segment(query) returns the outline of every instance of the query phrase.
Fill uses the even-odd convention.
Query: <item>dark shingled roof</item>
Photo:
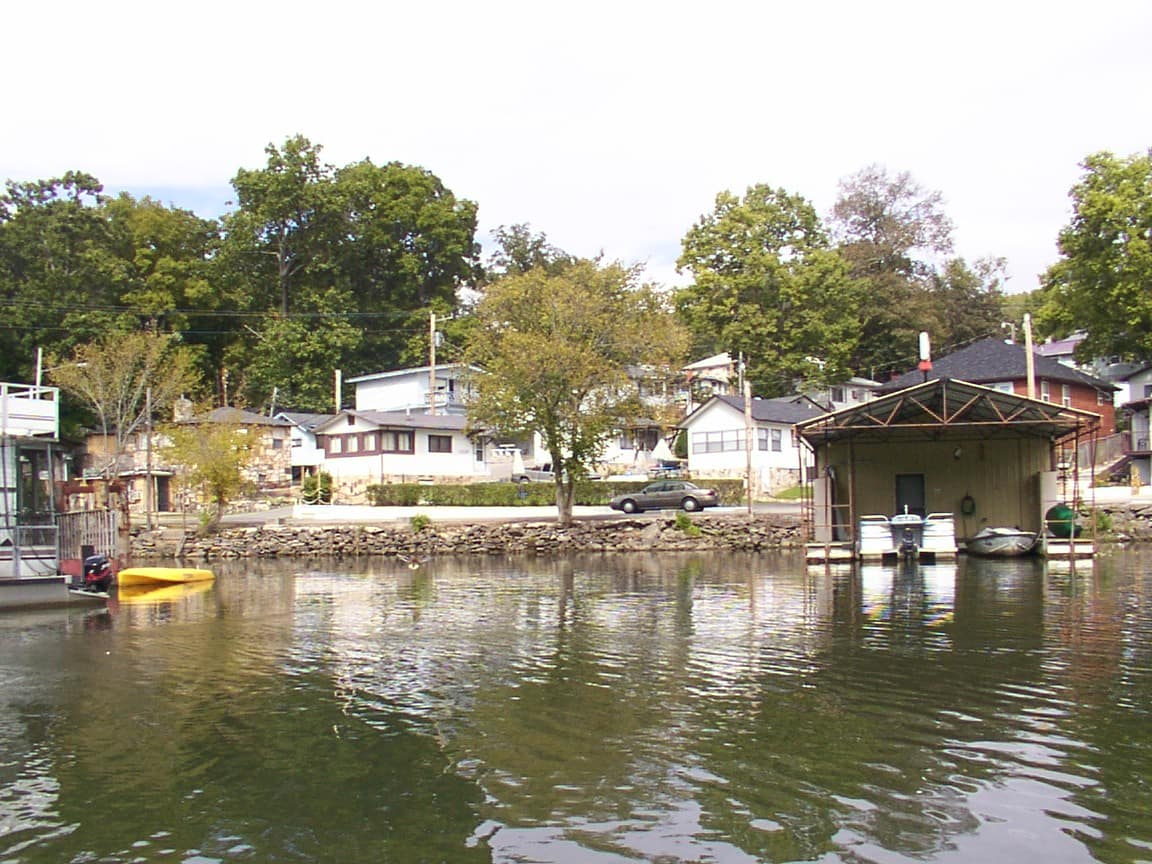
[[[800,397],[787,397],[767,399],[753,398],[751,405],[752,420],[759,422],[786,424],[790,425],[819,416],[825,412]],[[740,412],[744,412],[745,404],[743,397],[732,395],[723,395],[714,397]]]
[[[884,384],[877,392],[882,394],[898,391],[931,380],[946,378],[980,384],[1023,379],[1027,376],[1027,355],[1025,346],[1005,342],[996,338],[988,338],[932,361],[933,368],[926,375],[920,370],[910,371]],[[1081,384],[1111,393],[1116,389],[1114,385],[1075,369],[1052,358],[1033,352],[1035,378],[1060,382]]]

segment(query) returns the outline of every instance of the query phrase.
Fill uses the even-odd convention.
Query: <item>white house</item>
[[[466,434],[467,418],[461,414],[428,414],[421,411],[404,411],[344,410],[314,427],[317,446],[324,454],[323,469],[332,476],[337,497],[345,501],[356,500],[370,484],[396,482],[463,481],[483,479],[489,474],[482,440],[475,441]]]
[[[831,411],[839,410],[863,404],[876,398],[876,391],[882,387],[882,383],[870,379],[859,377],[853,377],[842,383],[825,388],[803,391],[805,395],[819,406]]]
[[[752,445],[752,485],[754,494],[770,494],[802,482],[801,461],[808,453],[799,448],[792,433],[793,424],[825,413],[802,396],[774,399],[751,399],[751,416],[754,438]],[[747,470],[745,399],[735,396],[714,396],[686,418],[680,425],[688,436],[688,468],[692,476],[698,478],[743,478]]]
[[[324,450],[317,444],[315,432],[316,427],[332,418],[333,414],[322,414],[282,411],[275,416],[291,424],[289,431],[292,480],[294,484],[299,484],[305,477],[316,473],[324,462]]]
[[[480,370],[460,364],[438,364],[434,367],[428,366],[373,373],[348,379],[348,383],[355,386],[355,411],[401,411],[433,408],[438,412],[464,414],[469,389],[468,378]]]

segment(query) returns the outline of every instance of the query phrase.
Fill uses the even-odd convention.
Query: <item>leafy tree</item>
[[[477,208],[473,202],[457,198],[435,175],[424,169],[395,162],[380,166],[366,159],[336,171],[336,194],[343,216],[342,237],[337,258],[340,285],[351,294],[364,337],[356,351],[345,361],[348,367],[365,373],[400,361],[411,333],[426,334],[427,309],[434,308],[444,320],[456,306],[459,292],[476,279],[478,248],[475,239]],[[416,326],[407,330],[405,320]]]
[[[1130,360],[1152,360],[1152,150],[1124,158],[1105,152],[1090,155],[1083,163],[1084,175],[1071,191],[1074,216],[1058,237],[1061,259],[1047,271],[1043,281],[1044,304],[1041,314],[1041,326],[1060,336],[1082,329],[1087,335],[1078,348],[1084,358],[1113,356]]]
[[[231,279],[238,307],[257,311],[274,310],[284,317],[292,310],[297,291],[305,291],[309,282],[325,281],[331,284],[332,239],[337,235],[340,220],[332,188],[333,168],[320,162],[320,148],[301,136],[290,137],[281,148],[266,146],[267,167],[257,170],[240,169],[231,181],[237,197],[237,209],[222,220],[225,236],[221,258],[224,271]]]
[[[496,245],[485,266],[486,277],[493,280],[505,275],[522,274],[539,267],[555,275],[574,262],[574,257],[550,243],[543,232],[533,233],[527,223],[518,223],[509,227],[499,226],[491,232]]]
[[[839,195],[832,212],[832,231],[843,257],[849,262],[852,277],[862,282],[859,343],[851,358],[851,365],[861,373],[875,378],[883,371],[904,371],[916,355],[918,332],[938,330],[939,310],[933,295],[938,260],[952,251],[952,224],[943,211],[943,194],[926,190],[905,171],[892,177],[883,166],[872,165],[841,181]]]
[[[62,177],[27,183],[8,182],[0,198],[0,300],[4,307],[4,321],[0,328],[0,374],[6,379],[30,380],[38,346],[53,344],[64,353],[108,330],[116,319],[115,267],[109,268],[109,231],[101,209],[105,200],[100,183],[91,175],[70,171]]]
[[[397,362],[417,329],[406,327],[410,315],[433,304],[453,309],[457,291],[472,280],[477,251],[474,239],[477,206],[454,196],[430,171],[398,163],[376,166],[369,159],[338,169],[320,162],[320,148],[298,135],[279,148],[269,145],[266,168],[240,171],[233,180],[239,207],[224,220],[225,234],[218,261],[218,279],[233,310],[252,316],[220,362],[230,368],[247,370],[240,387],[249,404],[267,402],[275,385],[301,408],[317,408],[315,394],[327,390],[334,367],[355,375]],[[290,357],[291,379],[274,382],[286,357]]]
[[[831,247],[815,210],[804,198],[762,185],[750,187],[742,199],[726,191],[717,196],[714,210],[700,219],[685,236],[677,268],[691,271],[695,282],[676,296],[677,309],[692,335],[694,352],[710,354],[725,350],[745,357],[749,378],[759,394],[770,396],[790,392],[798,378],[814,382],[842,380],[847,374],[859,327],[856,315],[856,289],[840,256]]]
[[[1001,322],[1005,320],[1003,286],[1005,261],[1001,259],[982,259],[970,267],[963,258],[954,258],[947,261],[942,268],[933,274],[930,291],[936,310],[936,319],[931,328],[934,344],[940,349],[958,347],[1000,332]]]
[[[115,471],[130,439],[148,424],[150,417],[173,405],[177,399],[193,391],[198,383],[193,354],[173,336],[143,332],[111,332],[90,343],[78,346],[68,358],[50,357],[48,378],[66,392],[80,399],[93,414],[104,439],[113,443],[107,462],[101,469],[106,476]]]
[[[125,193],[104,203],[104,216],[107,221],[111,242],[109,268],[115,270],[118,300],[135,311],[148,328],[156,332],[167,332],[187,329],[190,325],[189,310],[212,310],[217,304],[217,293],[210,279],[210,265],[218,240],[218,227],[214,221],[199,218],[190,211],[167,207],[148,197],[138,200]]]
[[[469,407],[470,422],[476,429],[488,429],[515,436],[539,432],[555,469],[558,517],[561,524],[571,523],[574,486],[601,454],[606,439],[634,414],[637,404],[625,370],[629,364],[658,364],[680,359],[685,340],[663,298],[649,286],[639,284],[638,270],[589,260],[577,260],[557,274],[540,267],[508,275],[491,285],[475,310],[478,323],[468,347],[468,360],[487,371],[475,379],[475,396]]]
[[[249,463],[253,455],[249,448],[248,436],[242,433],[238,424],[227,422],[175,424],[164,428],[163,436],[169,443],[165,453],[172,463],[186,469],[180,473],[180,481],[188,488],[199,487],[212,508],[205,528],[210,531],[218,526],[228,503],[235,498],[244,486],[243,470]]]

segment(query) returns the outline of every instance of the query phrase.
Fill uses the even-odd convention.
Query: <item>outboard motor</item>
[[[104,555],[93,555],[84,559],[82,565],[83,569],[81,590],[93,592],[107,592],[111,586],[114,576],[109,558]]]

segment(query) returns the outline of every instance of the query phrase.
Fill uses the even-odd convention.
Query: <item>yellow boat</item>
[[[124,588],[118,589],[116,598],[119,603],[133,605],[146,605],[175,602],[212,590],[212,583],[204,581],[191,583],[173,584],[153,583],[129,586]]]
[[[211,570],[191,568],[169,567],[131,567],[119,571],[116,576],[117,585],[121,587],[141,585],[181,584],[210,581],[214,580],[215,576]]]

